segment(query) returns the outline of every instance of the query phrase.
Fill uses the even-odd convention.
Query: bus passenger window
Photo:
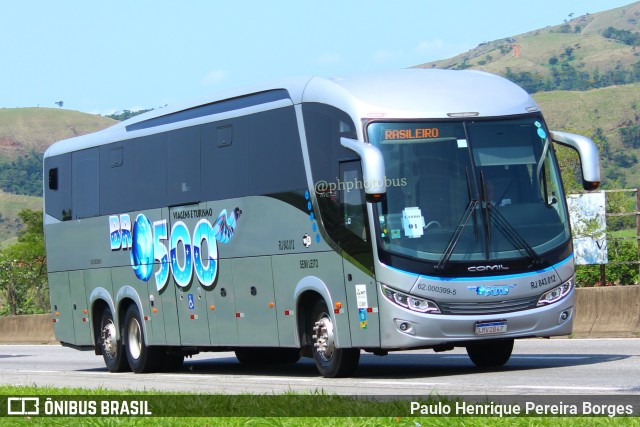
[[[58,168],[53,168],[49,170],[48,177],[48,186],[50,190],[58,190]]]

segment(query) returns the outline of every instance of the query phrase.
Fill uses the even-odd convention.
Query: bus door
[[[376,284],[373,273],[372,241],[370,237],[368,216],[364,189],[367,184],[363,182],[360,161],[342,161],[339,166],[340,184],[338,188],[342,220],[341,243],[344,275],[349,311],[349,316],[351,335],[351,342],[354,347],[376,347],[380,345],[379,317]]]
[[[197,223],[203,218],[201,214],[207,212],[202,204],[169,208],[169,226],[170,230],[168,239],[169,253],[169,261],[171,265],[171,273],[168,285],[175,293],[181,345],[211,345],[209,326],[206,290],[199,281],[196,272],[194,245],[201,246],[202,242],[193,242],[193,236]],[[204,253],[197,254],[203,259],[208,259],[207,245],[202,245]]]

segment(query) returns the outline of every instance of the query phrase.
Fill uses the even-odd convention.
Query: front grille
[[[437,302],[442,314],[463,315],[478,315],[504,313],[531,309],[537,307],[538,300],[538,296],[524,298],[496,301],[494,300],[478,302]]]

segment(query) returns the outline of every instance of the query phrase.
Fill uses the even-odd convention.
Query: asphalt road
[[[258,367],[248,367],[239,363],[233,353],[203,353],[185,361],[184,369],[178,372],[157,374],[108,373],[100,356],[57,346],[0,345],[0,384],[114,389],[119,390],[148,390],[231,394],[242,393],[274,394],[291,391],[300,392],[322,391],[326,393],[346,395],[427,395],[431,393],[450,395],[474,395],[569,394],[592,395],[624,394],[640,395],[640,339],[538,339],[516,341],[513,356],[501,371],[483,372],[475,368],[462,349],[437,354],[429,350],[392,353],[384,358],[363,353],[358,370],[353,378],[327,379],[319,376],[311,359],[304,359],[293,365]]]

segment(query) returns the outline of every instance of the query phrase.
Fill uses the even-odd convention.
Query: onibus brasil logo
[[[175,221],[169,234],[167,219],[152,222],[143,214],[138,214],[132,225],[129,214],[114,215],[109,217],[110,237],[110,246],[112,251],[129,249],[131,266],[137,278],[147,282],[154,275],[158,292],[166,287],[170,272],[179,287],[187,287],[191,282],[194,272],[199,282],[205,287],[212,286],[217,275],[218,247],[217,242],[228,243],[233,236],[241,210],[236,208],[230,213],[223,209],[213,224],[206,219],[200,219],[191,233],[183,221]],[[179,261],[178,250],[181,245],[184,253],[183,262]],[[157,260],[159,267],[154,274],[154,264]]]

